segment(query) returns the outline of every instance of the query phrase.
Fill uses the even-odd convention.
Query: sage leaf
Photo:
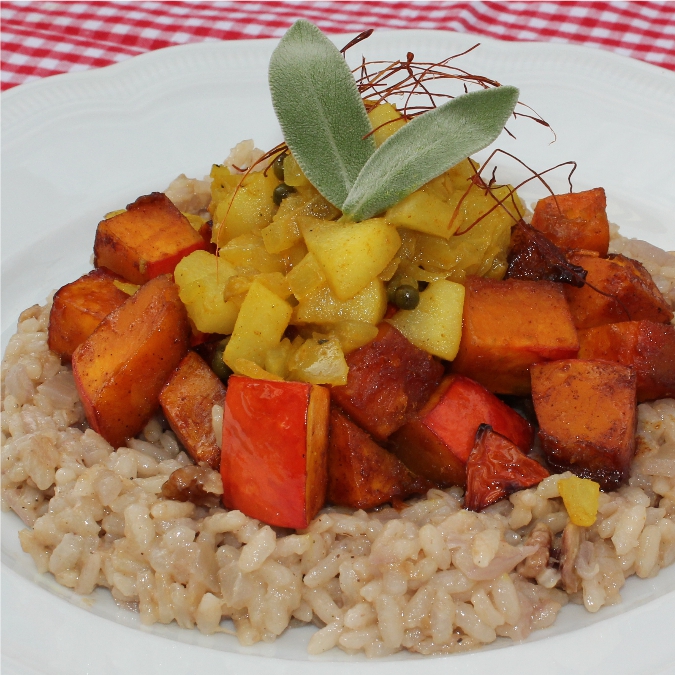
[[[358,175],[375,149],[371,126],[352,73],[340,52],[316,26],[305,20],[299,20],[287,31],[272,55],[269,68],[269,81],[273,105],[288,147],[306,176],[322,195],[336,207],[341,208]]]
[[[517,88],[510,86],[501,86],[494,88],[467,93],[413,119],[384,142],[365,164],[342,207],[343,213],[357,221],[369,218],[387,209],[464,159],[488,146],[498,137],[517,104],[519,92]]]

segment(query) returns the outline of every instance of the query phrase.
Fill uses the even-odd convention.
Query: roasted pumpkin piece
[[[542,233],[521,220],[512,228],[510,250],[508,256],[508,266],[505,278],[512,278],[538,280],[544,280],[565,283],[581,288],[584,284],[587,272],[582,268],[569,262],[564,252]]]
[[[374,442],[369,435],[352,422],[336,408],[332,408],[331,415],[330,440],[328,454],[328,483],[327,500],[333,504],[354,508],[369,509],[388,502],[395,498],[404,499],[414,494],[426,493],[434,484],[410,472],[403,463],[392,454]]]
[[[633,369],[637,378],[637,402],[675,396],[675,326],[643,320],[604,325],[578,331],[580,343],[579,358],[589,360],[600,359],[616,362]]]
[[[186,218],[162,192],[140,197],[127,207],[126,211],[100,222],[97,229],[94,247],[94,263],[96,267],[106,267],[133,283],[142,284],[162,274],[172,273],[178,262],[193,251],[207,248],[207,244]]]
[[[606,211],[606,196],[603,188],[597,188],[587,191],[546,197],[538,202],[535,208],[531,223],[534,228],[544,233],[556,245],[566,250],[581,249],[596,251],[602,256],[606,256],[609,244],[609,227]]]
[[[535,363],[574,357],[578,351],[578,338],[561,286],[553,282],[510,279],[502,281],[473,277],[467,278],[463,315],[463,329],[459,350],[452,367],[453,372],[465,375],[479,382],[492,392],[503,394],[526,395],[530,392],[529,367]]]
[[[221,472],[223,483],[223,502],[227,508],[240,510],[247,515],[275,526],[300,529],[306,527],[324,503],[326,494],[329,417],[329,394],[326,388],[305,383],[258,380],[235,375],[229,378],[224,410]]]
[[[480,426],[476,434],[475,443],[467,462],[466,468],[467,478],[465,498],[465,507],[470,510],[479,511],[517,491],[535,486],[549,476],[549,472],[540,464],[526,455],[507,438],[497,433],[489,426],[485,424]]]
[[[99,324],[108,314],[126,301],[129,296],[114,284],[114,280],[121,281],[120,277],[104,268],[99,268],[62,287],[54,296],[49,322],[48,341],[49,349],[57,354],[64,360],[69,361],[76,348],[87,339]]]
[[[619,364],[596,360],[580,360],[574,359],[534,365],[531,370],[533,403],[540,427],[539,434],[543,450],[551,466],[560,471],[568,470],[578,476],[591,479],[599,483],[603,489],[614,489],[628,478],[630,463],[635,450],[636,408],[636,375],[631,369]]]
[[[188,351],[190,328],[185,308],[178,295],[178,289],[169,275],[162,275],[145,284],[121,306],[106,317],[88,339],[77,348],[72,357],[74,379],[90,426],[115,447],[123,445],[125,440],[138,434],[159,405],[159,394],[166,381]]]
[[[443,374],[443,366],[434,357],[410,343],[397,329],[386,322],[379,325],[378,335],[373,341],[347,355],[346,359],[349,370],[346,385],[331,387],[331,397],[349,416],[377,440],[383,440],[399,428],[424,405],[440,381]]]
[[[201,357],[192,351],[184,357],[163,388],[159,398],[162,409],[172,429],[189,454],[197,464],[206,464],[216,471],[220,468],[220,450],[212,426],[212,405],[223,405],[226,390],[221,381]]]
[[[529,423],[516,412],[478,383],[464,376],[452,375],[445,378],[426,404],[416,416],[390,437],[390,447],[403,463],[414,472],[439,484],[465,485],[465,466],[474,445],[476,433],[481,424],[489,424],[494,430],[508,438],[527,453],[532,445],[533,432]]]
[[[637,261],[619,254],[611,255],[606,259],[578,252],[570,255],[569,261],[587,270],[586,285],[581,288],[565,287],[565,293],[576,328],[589,328],[604,324],[645,319],[651,321],[667,323],[672,320],[673,314],[667,302],[654,283],[648,271]]]

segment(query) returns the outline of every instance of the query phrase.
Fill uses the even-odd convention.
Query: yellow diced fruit
[[[438,236],[446,239],[452,236],[460,225],[461,221],[460,217],[455,217],[455,208],[450,204],[441,200],[438,196],[422,189],[414,192],[388,210],[385,215],[385,219],[390,223],[398,227],[402,227],[421,232]]]
[[[346,385],[347,381],[348,368],[339,340],[334,337],[318,337],[306,340],[289,359],[288,364],[289,379],[314,384]]]
[[[105,214],[104,218],[105,220],[109,219],[126,212],[126,209],[118,209]]]
[[[331,327],[331,331],[339,341],[345,355],[371,342],[377,337],[378,330],[375,325],[361,321],[341,321],[336,323]]]
[[[304,174],[294,157],[289,153],[285,158],[283,163],[284,173],[284,182],[288,185],[294,187],[299,187],[309,185],[309,181]]]
[[[461,192],[465,192],[472,178],[480,168],[480,165],[474,160],[467,158],[448,170],[445,174],[449,179],[452,186],[453,187]]]
[[[196,231],[199,232],[203,226],[207,221],[198,215],[182,212],[182,214]]]
[[[288,249],[301,239],[301,235],[297,219],[307,216],[314,217],[325,220],[332,220],[339,216],[340,212],[332,205],[312,186],[308,184],[297,188],[297,192],[291,194],[283,200],[270,225],[262,230],[261,234],[266,248],[270,253],[279,253]]]
[[[218,333],[227,335],[233,331],[238,312],[237,304],[224,300],[224,290],[230,278],[235,275],[235,268],[225,260],[220,260],[214,255],[202,250],[198,250],[185,257],[179,262],[174,271],[174,277],[179,289],[180,298],[185,305],[189,316],[199,331],[206,333]]]
[[[269,225],[261,230],[261,234],[266,250],[270,253],[278,253],[286,250],[302,238],[299,228],[295,219],[290,217],[274,221]],[[282,205],[291,198],[290,197],[282,202]]]
[[[406,121],[394,106],[389,103],[384,103],[376,106],[369,111],[368,115],[371,125],[374,130],[373,136],[377,148],[388,138],[406,124]]]
[[[265,363],[265,356],[268,350],[279,344],[290,319],[292,312],[291,306],[268,288],[258,281],[254,280],[242,304],[229,342],[224,352],[223,361],[234,370],[234,364],[237,359],[246,359],[254,362],[262,368]]]
[[[271,222],[277,207],[273,200],[273,191],[279,183],[273,172],[269,171],[266,176],[263,172],[250,173],[244,177],[235,177],[241,182],[216,205],[213,217],[214,222],[212,240],[220,247],[234,238],[253,230],[267,226]]]
[[[558,481],[559,492],[572,523],[578,526],[589,527],[595,523],[598,511],[600,486],[597,482],[572,475],[567,478],[563,478]]]
[[[433,281],[421,294],[418,306],[412,310],[400,310],[388,321],[393,325],[414,345],[434,355],[447,360],[453,360],[457,354],[461,337],[463,307],[465,292],[464,286],[445,280]]]
[[[293,294],[297,299],[301,300],[321,286],[327,281],[322,268],[315,257],[312,253],[308,253],[287,275],[287,281]]]
[[[302,239],[290,248],[284,251],[278,255],[284,265],[286,271],[288,272],[298,265],[307,254],[308,252],[307,247]]]
[[[285,276],[279,272],[271,272],[269,273],[263,273],[256,275],[255,279],[264,285],[284,300],[288,299],[292,293],[288,282]]]
[[[279,344],[269,349],[265,356],[265,370],[285,380],[288,375],[288,361],[293,349],[291,342],[288,338],[283,338]]]
[[[252,361],[246,359],[240,358],[235,360],[234,365],[232,369],[235,374],[246,376],[255,379],[259,379],[275,381],[283,381],[283,378],[269,372]]]
[[[249,232],[233,239],[219,250],[219,256],[236,267],[251,268],[259,272],[285,272],[286,266],[280,256],[276,254],[271,254],[266,250],[260,232]]]
[[[417,263],[430,271],[442,271],[444,276],[454,281],[461,282],[469,275],[502,278],[506,270],[506,263],[512,228],[514,221],[508,213],[499,207],[477,222],[478,216],[486,213],[495,203],[491,196],[483,197],[481,190],[472,187],[467,203],[476,200],[479,204],[478,208],[462,207],[462,224],[459,231],[452,237],[447,240],[432,235],[418,234],[415,258]]]
[[[313,323],[320,324],[332,324],[342,321],[360,321],[376,325],[383,319],[387,308],[387,296],[384,284],[378,279],[374,279],[369,285],[354,297],[345,301],[338,300],[327,285],[321,287],[301,300],[294,311],[293,324],[300,324]]]
[[[396,229],[381,218],[375,218],[356,223],[327,222],[308,218],[300,221],[300,227],[309,251],[313,253],[323,269],[330,286],[337,299],[344,301],[354,297],[385,269],[400,247],[401,240]]]
[[[232,194],[236,187],[241,183],[243,176],[231,173],[228,167],[223,165],[213,164],[210,175],[211,179],[211,203],[209,209],[212,214],[219,203]]]
[[[118,288],[118,289],[131,296],[135,294],[140,287],[139,285],[134,284],[126,282],[119,281],[115,279],[112,284]]]
[[[225,301],[232,299],[233,297],[247,293],[254,278],[254,274],[236,274],[229,278],[224,288],[223,297]]]

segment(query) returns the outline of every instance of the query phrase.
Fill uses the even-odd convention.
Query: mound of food
[[[180,176],[165,192],[146,195],[100,220],[94,243],[94,270],[57,291],[48,304],[24,310],[2,361],[2,500],[26,525],[19,539],[39,570],[82,595],[106,586],[119,604],[139,612],[143,624],[172,622],[210,634],[233,631],[243,644],[274,640],[293,624],[316,624],[308,649],[313,655],[335,647],[373,657],[408,650],[425,654],[453,653],[505,638],[520,640],[551,623],[570,600],[593,612],[618,601],[627,576],[651,577],[675,560],[675,330],[675,257],[644,242],[622,239],[607,221],[604,189],[548,196],[538,202],[531,217],[512,187],[483,179],[483,169],[466,153],[417,185],[385,170],[389,160],[426,131],[415,116],[387,102],[362,100],[352,78],[359,118],[356,139],[361,158],[346,187],[319,167],[283,112],[289,100],[275,98],[288,143],[263,154],[245,141],[203,181]],[[454,129],[461,106],[491,105],[495,119],[512,114],[516,89],[493,85],[497,95],[458,97],[427,118]],[[300,26],[330,60],[335,56],[311,28]],[[473,139],[482,148],[494,131],[494,119]],[[283,65],[295,28],[275,58]],[[373,138],[361,147],[363,119]],[[395,198],[381,186],[382,175],[392,182]]]

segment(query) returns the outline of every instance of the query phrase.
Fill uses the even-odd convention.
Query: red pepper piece
[[[470,455],[466,466],[467,476],[467,485],[465,497],[465,507],[470,510],[479,511],[517,491],[534,486],[550,475],[543,466],[523,453],[516,445],[503,436],[497,433],[486,423],[478,428],[474,447]]]

